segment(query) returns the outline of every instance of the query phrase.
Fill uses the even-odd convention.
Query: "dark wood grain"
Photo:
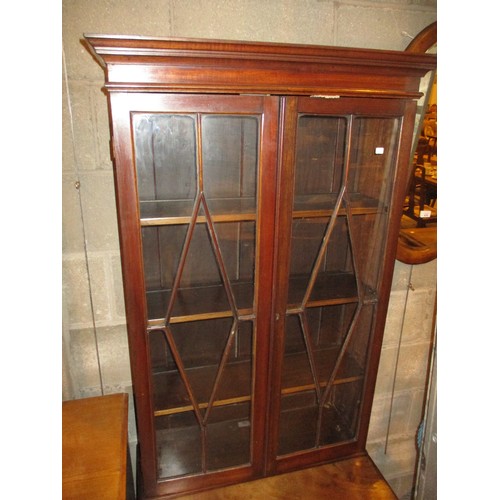
[[[400,52],[336,47],[240,42],[226,42],[139,37],[118,37],[87,34],[85,38],[96,57],[107,70],[107,88],[119,90],[170,91],[225,93],[237,92],[306,95],[314,94],[363,96],[374,95],[389,97],[418,97],[418,80],[434,63],[434,57],[420,54],[409,60]],[[141,64],[129,64],[132,59]]]
[[[424,53],[437,43],[437,21],[428,26],[417,35],[409,44],[406,49],[406,51],[414,53]]]

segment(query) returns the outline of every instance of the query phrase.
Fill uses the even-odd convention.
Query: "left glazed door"
[[[138,426],[141,467],[145,490],[151,494],[181,491],[189,478],[190,489],[258,476],[263,472],[269,338],[271,325],[271,302],[276,180],[276,150],[278,127],[278,100],[272,97],[141,94],[111,94],[113,117],[113,135],[125,295]]]

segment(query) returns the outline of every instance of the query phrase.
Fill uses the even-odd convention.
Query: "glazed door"
[[[377,311],[380,305],[382,279],[391,205],[404,108],[400,103],[384,100],[301,98],[284,100],[286,135],[283,150],[284,159],[280,192],[282,202],[280,219],[277,282],[281,284],[276,297],[277,332],[274,344],[274,362],[271,445],[269,471],[282,471],[299,464],[318,462],[362,450],[365,445],[359,443],[361,422],[366,427],[368,420],[360,418],[368,403],[364,398],[369,362],[369,346],[376,329]]]
[[[125,249],[124,261],[135,278],[126,274],[126,290],[144,295],[142,318],[134,312],[129,315],[132,349],[138,349],[146,361],[141,361],[133,368],[137,394],[146,394],[147,403],[138,406],[140,453],[146,487],[158,482],[156,493],[174,493],[187,487],[194,489],[227,481],[230,476],[242,480],[262,474],[265,436],[265,419],[274,227],[276,150],[278,100],[267,97],[142,95],[136,96],[116,95],[113,110],[120,109],[130,120],[132,135],[129,146],[133,152],[134,163],[130,178],[136,178],[135,197],[123,195],[119,200],[136,212],[140,262],[130,262]]]

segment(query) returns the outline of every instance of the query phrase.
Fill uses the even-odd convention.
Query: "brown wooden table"
[[[301,470],[246,483],[239,484],[204,492],[181,496],[178,500],[260,500],[264,499],[283,500],[297,499],[359,500],[398,500],[396,496],[389,485],[368,455],[354,458]]]
[[[127,472],[128,440],[127,436],[128,420],[128,394],[123,393],[62,402],[62,499],[116,500],[126,498],[127,484],[126,480]]]

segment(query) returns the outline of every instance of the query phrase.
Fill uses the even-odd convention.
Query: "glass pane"
[[[155,418],[158,462],[158,476],[161,478],[168,478],[197,473],[201,472],[202,466],[201,431],[193,412],[186,412],[182,414]]]
[[[134,129],[134,140],[138,188],[140,202],[141,218],[172,215],[190,215],[197,189],[196,154],[196,117],[191,115],[153,114],[136,114],[133,119]]]
[[[347,199],[354,215],[351,220],[350,232],[356,254],[357,273],[363,283],[373,289],[377,289],[378,275],[385,245],[389,212],[388,208],[391,201],[393,172],[396,161],[397,145],[399,138],[400,120],[395,118],[360,118],[353,119],[353,129],[352,152],[349,166]]]
[[[342,178],[346,145],[347,118],[343,117],[301,115],[299,119],[297,133],[297,141],[294,210],[332,208],[338,196]]]
[[[342,443],[356,438],[364,384],[367,349],[373,325],[381,259],[385,245],[393,176],[400,125],[400,119],[356,116],[300,115],[298,121],[294,195],[288,289],[287,318],[285,325],[284,354],[281,384],[281,409],[278,453],[282,455]]]
[[[392,173],[395,163],[395,155],[397,151],[397,145],[399,138],[399,119],[389,118],[355,117],[353,123],[351,153],[349,167],[348,189],[351,201],[367,206],[371,206],[383,208],[387,207],[390,198],[392,185]]]
[[[356,283],[353,274],[352,249],[345,216],[339,216],[328,233],[328,227],[331,220],[324,217],[294,219],[292,226],[292,238],[291,263],[289,289],[289,303],[291,307],[299,304],[306,299],[307,286],[312,286],[307,302],[310,303],[316,301],[339,298],[357,297]],[[311,275],[317,266],[315,278]],[[324,237],[329,237],[325,242]]]
[[[356,304],[345,304],[347,305],[312,308],[306,310],[302,319],[296,314],[287,316],[285,343],[284,368],[282,380],[282,389],[286,391],[298,387],[312,383],[316,375],[320,384],[326,384],[332,371],[340,349],[354,318]],[[360,370],[351,363],[348,372],[340,375],[347,376],[359,375]],[[309,344],[309,357],[306,340]],[[348,368],[347,363],[344,368]]]
[[[251,406],[249,402],[244,402],[237,404],[220,406],[214,408],[207,425],[207,470],[211,471],[250,463],[251,437],[251,426],[250,422],[251,414]]]
[[[203,473],[249,463],[251,456],[251,414],[253,379],[253,325],[256,233],[256,204],[260,117],[250,115],[173,114],[134,114],[134,135],[141,220],[142,249],[149,322],[155,327],[149,334],[159,474],[161,478]]]
[[[341,349],[354,329],[358,330],[359,318],[356,303],[335,306],[310,308],[299,314],[289,314],[286,323],[284,360],[281,385],[282,399],[279,454],[284,454],[306,448],[296,448],[307,443],[307,449],[316,447],[322,444],[334,444],[336,440],[325,442],[324,432],[331,433],[332,429],[341,424],[339,415],[328,416],[336,403],[335,396],[337,388],[342,385],[351,385],[363,380],[364,370],[364,360],[352,354],[350,349],[340,358]],[[307,414],[309,426],[298,441],[295,435]]]
[[[162,477],[201,472],[250,463],[250,449],[252,370],[252,348],[253,322],[243,321],[234,331],[232,319],[222,319],[182,323],[171,326],[172,344],[166,341],[166,336],[155,331],[150,338],[150,353],[153,364],[153,380],[154,406],[157,426],[158,456]],[[176,351],[174,356],[172,345]]]
[[[242,322],[231,337],[232,319],[225,318],[196,322],[189,322],[172,325],[171,331],[177,353],[190,385],[189,389],[198,403],[205,406],[208,402],[214,386],[219,367],[226,349],[228,349],[215,396],[217,400],[241,399],[250,397],[251,383],[252,322]],[[153,332],[150,341],[150,355],[154,374],[155,410],[159,411],[178,408],[190,404],[187,390],[181,378],[181,373],[165,335],[160,332]],[[207,329],[214,333],[207,335]]]
[[[259,146],[258,139],[258,119],[252,116],[211,115],[203,117],[202,126],[203,172],[203,189],[206,195],[210,209],[219,212],[222,208],[225,212],[236,213],[248,211],[255,213],[256,201],[256,184]]]
[[[165,318],[177,272],[181,274],[180,281],[172,311],[174,317],[215,312],[231,312],[230,301],[222,280],[222,274],[206,224],[196,224],[190,241],[187,247],[187,253],[183,268],[179,268],[188,230],[188,225],[171,225],[142,228],[144,264],[147,294],[148,316],[150,320]],[[231,291],[237,309],[249,313],[253,307],[255,256],[255,223],[251,222],[215,223],[214,226],[226,275],[231,285]]]

